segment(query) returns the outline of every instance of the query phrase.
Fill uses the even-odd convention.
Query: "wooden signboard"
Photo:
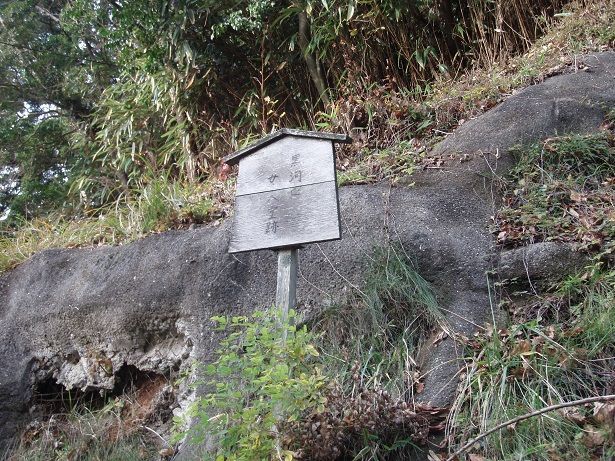
[[[341,237],[335,166],[334,142],[351,142],[346,135],[282,129],[262,139],[256,143],[225,158],[227,164],[239,163],[236,194],[234,224],[229,249],[229,253],[234,253],[262,249],[274,249],[294,247],[307,243],[334,240]]]

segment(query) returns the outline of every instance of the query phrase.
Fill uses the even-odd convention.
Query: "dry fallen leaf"
[[[445,331],[441,331],[435,338],[432,343],[434,345],[436,345],[448,337],[448,335]]]
[[[162,449],[159,451],[159,455],[163,457],[170,457],[174,455],[175,451],[173,448],[169,447],[167,448]]]
[[[586,423],[586,417],[576,408],[562,408],[559,412],[563,417],[577,424],[581,425]]]
[[[572,201],[578,202],[587,201],[587,197],[583,194],[575,191],[571,191],[570,193],[570,197]]]
[[[477,454],[469,454],[468,456],[470,461],[487,461],[487,457],[486,459],[484,456]]]
[[[603,433],[594,427],[588,425],[584,427],[584,432],[582,440],[584,445],[588,448],[591,449],[604,445],[605,441],[605,437]]]
[[[514,355],[523,355],[529,353],[532,349],[532,345],[530,341],[526,339],[517,342],[514,347],[513,352]]]
[[[570,215],[578,219],[580,216],[580,215],[576,210],[572,208],[568,208],[567,211]]]
[[[606,424],[613,427],[615,430],[615,403],[594,402],[593,417],[596,422],[600,424]]]
[[[565,461],[560,455],[556,449],[554,448],[548,448],[547,451],[549,458],[547,458],[551,461]]]
[[[418,382],[415,387],[415,390],[416,394],[420,394],[424,391],[425,385],[424,383],[420,382]]]

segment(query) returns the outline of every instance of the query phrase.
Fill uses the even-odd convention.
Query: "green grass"
[[[328,372],[337,379],[343,390],[351,393],[357,385],[386,390],[399,399],[411,400],[418,382],[418,364],[419,346],[435,329],[444,324],[443,317],[438,308],[437,302],[428,282],[421,277],[408,257],[400,247],[376,250],[367,270],[364,288],[345,302],[328,308],[313,321],[313,329],[320,334],[321,340],[319,347],[323,352]]]
[[[365,149],[353,159],[352,163],[349,162],[347,167],[342,164],[338,177],[338,186],[353,184],[367,184],[376,183],[385,180],[389,180],[394,181],[398,178],[411,175],[420,165],[424,156],[424,151],[418,151],[409,141],[399,141],[396,145],[391,147],[371,150]]]
[[[16,228],[0,227],[0,272],[11,269],[37,252],[50,248],[66,248],[99,245],[115,245],[132,241],[152,233],[207,222],[226,215],[231,184],[196,184],[173,182],[160,179],[150,183],[136,196],[122,199],[117,203],[98,210],[90,210],[80,219],[73,218],[67,219],[61,214],[53,214],[46,217],[20,223]]]
[[[151,433],[137,426],[132,425],[128,427],[123,424],[121,413],[121,400],[111,401],[101,409],[93,410],[83,406],[78,406],[66,413],[55,414],[45,422],[32,425],[22,434],[20,442],[8,455],[7,461],[148,461],[159,460],[160,441]]]
[[[536,319],[513,325],[506,329],[479,336],[469,344],[468,370],[463,387],[454,406],[451,437],[455,446],[498,424],[517,416],[556,404],[607,393],[611,384],[615,352],[615,271],[598,271],[589,277],[585,277],[574,297],[567,299],[569,285],[559,284],[557,294],[570,302],[570,315],[564,323],[552,324]],[[560,412],[553,412],[529,419],[489,437],[475,451],[490,459],[513,460],[610,460],[615,454],[614,422],[602,421],[594,415],[595,406],[574,408]]]
[[[593,256],[593,263],[581,273],[569,275],[542,292],[530,295],[525,291],[525,300],[519,300],[518,293],[502,293],[518,301],[511,306],[514,320],[507,328],[480,334],[468,342],[467,366],[462,387],[452,410],[449,423],[450,451],[483,432],[515,417],[553,405],[599,395],[613,393],[613,369],[615,365],[615,271],[612,266],[613,240],[615,236],[613,217],[615,162],[615,140],[611,132],[606,131],[595,134],[557,137],[515,151],[518,163],[502,184],[504,196],[503,205],[496,215],[498,240],[505,245],[520,245],[543,241],[572,242]],[[615,454],[615,421],[603,414],[615,411],[615,405],[600,407],[595,405],[575,407],[531,418],[489,436],[469,452],[491,459],[511,460],[611,460]]]
[[[329,399],[329,405],[338,410],[332,414],[346,415],[349,428],[365,426],[367,420],[375,429],[363,428],[363,436],[351,438],[346,445],[345,459],[368,460],[396,460],[415,459],[416,454],[411,420],[395,424],[396,417],[403,421],[406,405],[412,406],[416,395],[422,391],[419,357],[421,346],[433,332],[446,326],[430,284],[421,275],[402,247],[393,247],[375,249],[369,260],[364,283],[360,292],[353,293],[346,301],[330,307],[311,320],[312,329],[317,335],[323,370],[326,375],[332,377],[335,391]],[[429,418],[428,414],[418,418]]]

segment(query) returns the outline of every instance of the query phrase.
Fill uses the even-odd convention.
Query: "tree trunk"
[[[447,45],[447,48],[450,56],[451,62],[458,50],[457,44],[454,39],[453,32],[455,26],[455,22],[450,1],[448,0],[439,0],[438,5],[438,11],[442,27],[442,32]]]
[[[320,64],[315,55],[308,50],[309,38],[309,24],[307,14],[305,11],[301,11],[298,15],[299,24],[298,35],[298,44],[299,46],[305,61],[311,78],[319,94],[319,98],[326,104],[331,103],[327,92],[327,88]]]

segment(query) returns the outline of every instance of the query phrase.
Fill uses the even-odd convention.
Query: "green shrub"
[[[207,378],[202,384],[210,391],[194,402],[187,415],[196,422],[187,431],[181,432],[179,436],[187,435],[190,443],[199,444],[213,442],[208,459],[246,461],[269,459],[293,459],[294,454],[283,446],[279,427],[287,422],[297,421],[307,411],[323,411],[326,400],[323,392],[326,381],[314,359],[319,355],[312,342],[314,338],[305,327],[296,328],[296,313],[290,312],[288,320],[280,322],[280,313],[274,309],[264,312],[257,312],[247,317],[213,317],[218,330],[229,333],[221,342],[218,359],[202,371]],[[177,423],[181,426],[185,421],[178,419]]]

